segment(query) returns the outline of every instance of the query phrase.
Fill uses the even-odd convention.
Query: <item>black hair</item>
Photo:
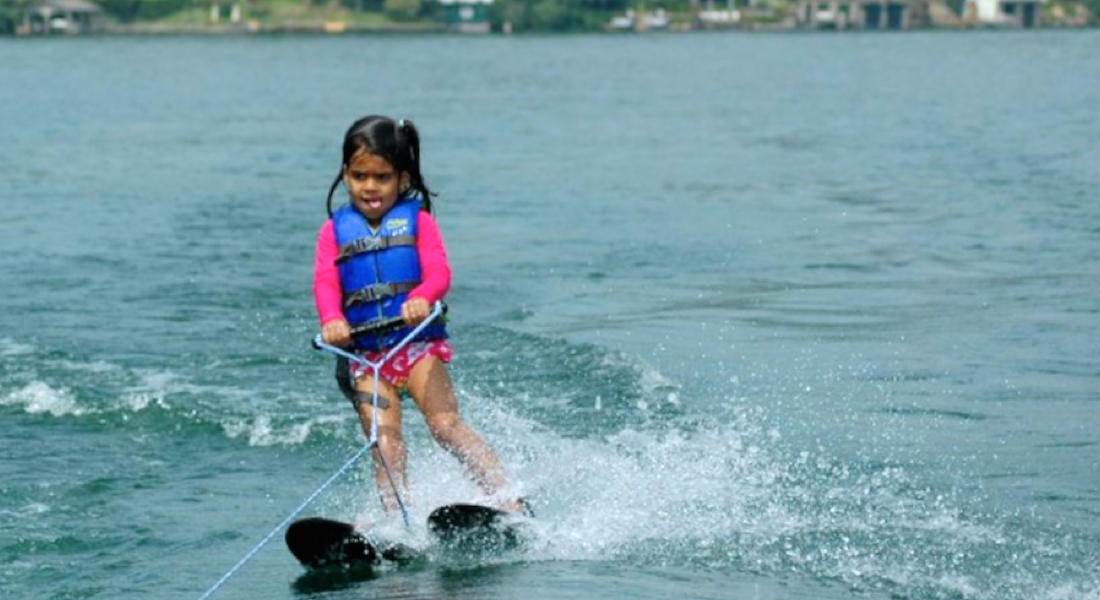
[[[398,174],[407,174],[409,178],[409,190],[403,193],[420,197],[424,209],[431,213],[431,196],[435,195],[425,184],[420,168],[420,145],[419,134],[414,124],[409,120],[403,119],[396,122],[388,117],[372,115],[357,120],[347,131],[344,138],[341,168],[330,188],[326,202],[326,209],[330,217],[333,213],[331,205],[333,194],[343,180],[344,169],[350,162],[357,152],[362,151],[381,157],[392,165]]]

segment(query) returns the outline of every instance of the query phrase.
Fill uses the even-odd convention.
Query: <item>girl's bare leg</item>
[[[460,418],[452,382],[446,367],[437,357],[430,355],[418,361],[409,374],[408,390],[424,416],[430,432],[439,444],[451,453],[460,461],[483,490],[488,494],[493,494],[505,487],[506,479],[500,461],[489,445]],[[506,510],[523,510],[523,503],[517,500],[501,507]]]
[[[401,406],[398,394],[387,382],[381,380],[377,413],[378,417],[378,445],[372,450],[375,466],[375,475],[377,490],[381,501],[387,512],[395,512],[400,509],[396,494],[400,494],[403,501],[408,497],[406,483],[406,451],[401,431]],[[372,416],[375,412],[371,402],[374,379],[366,375],[356,382],[356,390],[365,400],[358,405],[359,416],[364,433],[369,439],[370,435]],[[389,467],[389,474],[380,459],[385,458],[385,465]]]

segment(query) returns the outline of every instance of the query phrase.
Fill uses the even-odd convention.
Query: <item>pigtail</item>
[[[404,169],[409,175],[410,188],[416,192],[421,198],[424,209],[428,212],[432,213],[431,196],[435,195],[426,185],[421,172],[420,161],[420,143],[418,130],[410,120],[400,118],[395,125],[395,140],[398,153],[407,163]]]
[[[332,201],[332,197],[336,190],[339,186],[343,179],[343,171],[341,171],[336,177],[333,182],[328,193],[326,201],[326,210],[329,218],[332,218],[333,212],[331,205]]]

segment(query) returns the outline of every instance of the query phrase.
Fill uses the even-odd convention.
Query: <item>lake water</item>
[[[331,360],[308,347],[317,329],[310,291],[312,251],[345,128],[360,115],[378,113],[413,119],[423,130],[425,168],[456,277],[449,301],[456,358],[452,366],[465,416],[490,440],[538,512],[536,539],[520,551],[490,558],[433,555],[429,563],[366,580],[309,579],[275,536],[214,591],[216,599],[568,598],[1097,600],[1100,596],[1100,111],[1100,32],[1043,31],[880,34],[734,34],[536,37],[203,37],[0,40],[0,595],[13,598],[198,599],[363,446],[362,433],[331,381]],[[441,503],[476,499],[476,491],[409,410],[406,419],[416,520]],[[383,518],[365,463],[356,463],[301,513],[368,522]]]

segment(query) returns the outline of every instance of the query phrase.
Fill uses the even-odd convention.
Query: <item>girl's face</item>
[[[407,184],[408,176],[404,174],[399,176],[391,164],[380,156],[359,149],[352,157],[349,163],[343,167],[344,180],[349,193],[351,203],[365,217],[371,225],[378,225],[383,215],[393,207],[399,196],[401,189]]]

